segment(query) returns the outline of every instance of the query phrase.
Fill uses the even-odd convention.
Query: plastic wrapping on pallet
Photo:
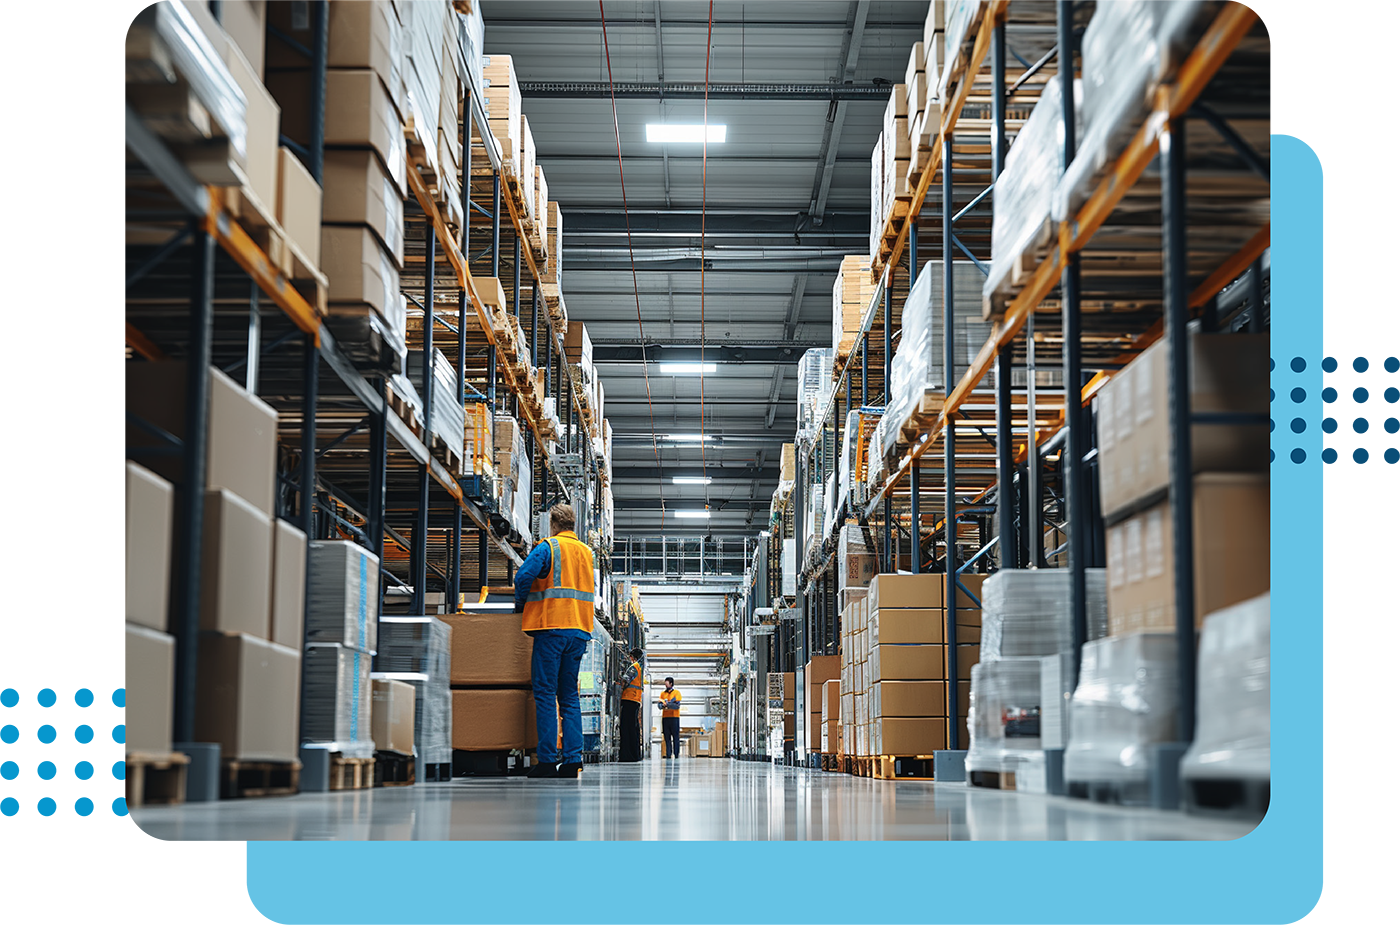
[[[1035,657],[1071,652],[1073,647],[1070,590],[1071,573],[1066,569],[1002,569],[984,581],[981,595],[982,613],[981,657],[984,661],[1012,657]],[[1107,634],[1106,569],[1085,569],[1087,637],[1091,641]]]
[[[427,164],[436,171],[438,124],[441,105],[442,77],[448,35],[457,36],[455,26],[449,31],[452,14],[451,5],[444,0],[417,0],[402,5],[403,33],[407,62],[403,73],[408,107],[412,113],[414,135],[423,147]]]
[[[367,651],[337,643],[309,643],[302,658],[302,743],[322,746],[348,757],[364,758],[373,756],[374,744],[371,734],[371,690],[370,679],[371,657]]]
[[[961,48],[965,41],[971,38],[971,30],[981,6],[980,0],[948,0],[945,7],[944,56],[943,70],[938,80],[940,99],[946,98],[947,90],[955,67],[961,55]]]
[[[944,392],[949,384],[945,375],[944,336],[943,261],[928,261],[922,268],[903,306],[901,339],[891,363],[891,380],[883,434],[882,453],[890,453],[898,444],[904,424],[923,405],[926,391]],[[991,325],[982,320],[982,275],[971,262],[955,261],[953,267],[954,349],[955,372],[970,364],[989,336]]]
[[[1065,778],[1068,784],[1107,785],[1119,787],[1118,798],[1124,803],[1145,803],[1150,789],[1152,746],[1177,740],[1177,647],[1174,633],[1138,633],[1094,640],[1083,645],[1079,682],[1071,701],[1070,716],[1071,733],[1064,760]]]
[[[993,195],[992,260],[983,288],[984,297],[989,297],[999,288],[1023,253],[1049,243],[1051,232],[1051,212],[1055,191],[1061,175],[1064,138],[1061,79],[1055,78],[1046,83],[1039,100],[1010,147],[1003,171],[996,181]],[[1075,81],[1076,138],[1083,121],[1081,116],[1082,82]]]
[[[406,353],[406,300],[402,295],[389,300],[389,317],[384,317],[366,303],[331,304],[325,324],[335,338],[338,347],[361,371],[387,373],[392,376],[403,373]]]
[[[970,771],[1015,772],[1023,753],[1041,750],[1041,663],[1039,658],[1003,658],[977,663],[971,669],[971,701],[967,722],[970,743],[965,767]]]
[[[429,764],[443,764],[451,761],[451,727],[450,658],[451,628],[442,620],[429,616],[388,616],[380,620],[380,647],[376,656],[374,677],[405,681],[415,687],[415,747],[420,761]]]
[[[1053,202],[1053,219],[1061,222],[1086,201],[1105,168],[1117,156],[1149,110],[1153,88],[1170,73],[1211,4],[1200,0],[1122,0],[1098,4],[1081,40],[1082,103],[1075,108],[1083,117],[1075,158],[1058,183]]]
[[[381,597],[378,559],[363,547],[349,541],[312,541],[310,547],[306,589],[307,605],[305,628],[307,642],[344,644],[368,652],[374,651],[377,643],[377,619]]]
[[[831,348],[813,348],[806,351],[799,360],[797,373],[798,379],[798,431],[804,431],[816,426],[831,394],[834,353]]]
[[[1201,633],[1198,660],[1198,719],[1195,740],[1181,761],[1182,776],[1188,778],[1268,779],[1270,772],[1271,721],[1270,710],[1270,597],[1266,594],[1206,616]]]
[[[453,366],[442,351],[434,349],[433,376],[434,386],[431,419],[428,423],[431,433],[438,435],[449,447],[465,446],[465,409],[458,396],[456,374]],[[423,379],[423,349],[409,351],[406,366],[407,378],[414,383],[421,383]]]
[[[1068,741],[1069,731],[1068,721],[1070,701],[1073,695],[1073,653],[1068,652],[1040,657],[1041,742],[1045,749],[1063,749]]]
[[[178,2],[161,2],[148,7],[134,21],[132,30],[144,29],[153,31],[157,39],[168,53],[171,64],[221,129],[241,164],[247,153],[246,98],[221,55],[184,3]]]

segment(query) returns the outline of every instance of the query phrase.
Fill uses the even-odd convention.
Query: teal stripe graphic
[[[26,760],[14,759],[0,764],[0,781],[126,781],[126,761],[86,761],[79,758],[70,761]]]
[[[126,687],[7,687],[0,691],[0,709],[126,709]]]

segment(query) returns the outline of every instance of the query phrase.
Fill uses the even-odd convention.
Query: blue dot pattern
[[[57,735],[55,728],[50,725],[46,724],[39,727],[38,733],[38,737],[41,742],[45,744],[49,744],[53,742]]]
[[[1302,465],[1310,459],[1322,459],[1322,431],[1327,425],[1323,423],[1317,428],[1309,428],[1309,406],[1320,398],[1324,399],[1321,365],[1302,357],[1292,357],[1281,365],[1275,360],[1268,361],[1272,379],[1277,376],[1268,392],[1268,403],[1272,406],[1286,394],[1292,405],[1283,419],[1288,421],[1287,431],[1277,427],[1278,422],[1272,413],[1268,425],[1272,447],[1268,453],[1268,462],[1273,463],[1280,454],[1296,465]]]
[[[94,770],[92,765],[86,761],[81,761],[75,767],[75,775],[82,780],[88,780],[93,776]]]
[[[126,692],[124,688],[121,688],[114,691],[112,695],[112,701],[114,705],[120,708],[124,708],[126,704]]]
[[[41,797],[34,803],[5,794],[0,789],[0,815],[11,817],[18,815],[24,810],[48,817],[60,814],[62,794]],[[45,723],[36,727],[26,724],[6,723],[0,727],[0,741],[9,746],[19,742],[22,734],[32,733],[41,744],[48,745],[56,742],[63,726],[59,716],[59,724]],[[9,781],[21,780],[23,772],[34,773],[41,782],[55,781],[59,776],[59,767],[53,760],[44,760],[26,767],[14,760],[4,760],[0,765],[0,780]],[[60,693],[51,688],[44,688],[34,693],[25,695],[13,688],[5,688],[0,693],[0,707],[8,709],[19,705],[23,696],[32,696],[39,707],[49,709],[59,705]],[[74,813],[82,817],[91,816],[104,797],[94,794],[90,796],[78,796],[71,805]],[[84,710],[94,705],[96,697],[90,688],[71,689],[75,707]],[[97,737],[92,725],[84,723],[71,727],[77,743],[89,744]],[[94,766],[87,760],[72,765],[74,776],[81,781],[91,781],[94,776]],[[126,725],[120,723],[110,727],[113,741],[124,745],[126,738]],[[130,812],[123,797],[110,803],[113,815],[127,816]],[[126,761],[117,761],[111,766],[114,780],[123,781],[126,777]],[[111,701],[116,708],[125,709],[125,688],[118,688],[111,693]]]
[[[38,802],[38,811],[44,816],[52,816],[56,809],[56,802],[51,798],[45,797]]]
[[[1369,364],[1365,357],[1358,357],[1353,362],[1353,367],[1357,373],[1363,373],[1367,371]]]
[[[113,801],[112,806],[113,813],[119,816],[126,816],[128,812],[126,801],[122,796]]]
[[[0,729],[0,740],[7,744],[12,744],[16,742],[19,736],[18,729],[13,725],[7,725]]]
[[[90,799],[83,797],[76,801],[74,807],[76,813],[81,816],[85,817],[92,814],[94,806]]]
[[[45,708],[52,707],[55,703],[57,698],[55,693],[52,689],[44,688],[38,694],[37,699],[40,705]]]
[[[41,779],[46,780],[50,780],[54,778],[56,774],[56,767],[51,761],[43,761],[38,767],[38,774]]]
[[[0,693],[0,704],[7,708],[11,708],[17,705],[19,699],[18,694],[13,688],[8,688]]]
[[[1387,373],[1394,373],[1400,370],[1400,360],[1395,357],[1388,357],[1384,363],[1384,368]]]
[[[6,798],[0,802],[0,812],[7,816],[14,816],[18,811],[19,806],[17,801],[13,798]]]
[[[1351,372],[1366,375],[1370,385],[1351,387],[1350,398],[1357,406],[1366,405],[1374,392],[1392,405],[1400,402],[1400,384],[1391,384],[1395,379],[1383,378],[1379,382],[1374,379],[1383,369],[1386,374],[1400,373],[1400,358],[1392,356],[1383,359],[1360,356],[1350,359]],[[1357,412],[1349,421],[1352,434],[1385,440],[1380,431],[1387,435],[1400,435],[1400,417],[1371,417]],[[1365,464],[1377,453],[1389,464],[1400,463],[1400,447],[1386,446],[1383,441],[1380,447],[1375,445],[1342,449],[1340,453],[1349,453],[1354,464]],[[1320,425],[1324,435],[1338,434],[1339,424],[1337,418],[1330,415],[1321,418]],[[1304,434],[1311,418],[1304,414],[1290,419],[1290,428],[1294,434]],[[1322,387],[1320,396],[1325,404],[1334,404],[1342,398],[1336,387],[1329,385]],[[1274,383],[1288,390],[1293,401],[1299,405],[1306,401],[1306,390],[1283,383]],[[1326,374],[1339,371],[1339,363],[1334,357],[1323,357],[1319,365]],[[1336,462],[1340,457],[1337,447],[1325,447],[1321,454],[1322,462],[1329,464]],[[1299,374],[1307,369],[1308,361],[1301,357],[1293,357],[1287,367]],[[1286,447],[1279,449],[1295,462],[1305,461],[1307,454],[1290,452]],[[1276,459],[1275,452],[1271,451],[1271,463]],[[1278,368],[1271,360],[1271,370]],[[1273,420],[1269,431],[1274,434]],[[1271,403],[1275,393],[1271,388]],[[1381,425],[1373,430],[1372,424]],[[1363,412],[1359,406],[1355,411]]]
[[[18,776],[19,770],[18,765],[12,761],[6,761],[0,767],[0,776],[7,780],[13,780]]]
[[[114,741],[120,744],[124,744],[126,739],[126,728],[124,724],[113,727],[112,736]]]
[[[1328,373],[1334,372],[1337,368],[1337,361],[1332,357],[1327,357],[1323,359],[1321,366],[1323,370]]]
[[[1385,451],[1384,458],[1388,464],[1394,464],[1398,461],[1400,461],[1400,451],[1395,448],[1389,448]]]
[[[94,701],[94,696],[90,689],[82,688],[75,693],[75,702],[79,707],[84,708],[91,706]]]
[[[1363,448],[1357,448],[1353,453],[1353,459],[1359,464],[1363,464],[1368,460],[1369,456],[1368,452]]]
[[[75,731],[75,737],[78,742],[82,744],[86,744],[92,741],[94,734],[92,728],[85,724],[77,727]]]
[[[1330,464],[1335,462],[1337,458],[1337,454],[1335,450],[1329,447],[1323,450],[1321,455],[1324,462]]]

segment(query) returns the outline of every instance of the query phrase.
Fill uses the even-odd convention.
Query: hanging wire
[[[643,321],[630,222],[625,185],[621,139],[606,27],[606,19],[603,7],[603,0],[599,0],[600,18],[609,85],[618,159],[619,177],[637,319],[641,354],[649,418],[651,425],[651,440],[657,467],[658,487],[661,505],[663,537],[667,526],[664,481],[659,451],[649,376],[649,366],[646,355],[646,341],[643,330]]]
[[[706,511],[710,511],[710,497],[707,466],[705,423],[705,323],[706,288],[705,282],[706,260],[707,152],[708,146],[708,95],[713,22],[713,0],[710,0],[708,18],[704,94],[702,140],[702,186],[700,252],[700,423],[701,476]]]

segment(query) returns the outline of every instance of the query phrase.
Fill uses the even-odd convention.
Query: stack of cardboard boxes
[[[918,178],[939,139],[942,112],[940,90],[940,80],[946,55],[944,39],[945,0],[934,0],[929,5],[924,26],[922,41],[915,46],[906,70],[911,151],[909,178],[911,184],[916,184]]]
[[[823,755],[833,755],[842,754],[841,741],[842,720],[841,715],[841,680],[838,678],[825,681],[822,686],[821,737],[820,750]]]
[[[843,258],[833,288],[832,314],[833,322],[833,345],[837,359],[844,359],[850,355],[860,331],[865,312],[873,296],[875,288],[870,269],[870,259],[868,255],[851,255]]]
[[[807,751],[825,753],[822,743],[826,716],[825,710],[825,686],[829,681],[839,680],[840,670],[840,655],[814,656],[806,665],[804,671],[806,704],[808,712],[807,735]]]
[[[500,510],[518,533],[529,540],[532,534],[532,526],[529,519],[532,491],[532,468],[526,455],[523,433],[517,421],[509,415],[500,415],[495,419],[494,438],[494,452],[501,493],[499,499]]]
[[[449,614],[440,618],[451,627],[450,679],[452,690],[452,749],[469,751],[532,750],[537,745],[534,698],[530,688],[533,640],[522,631],[519,615],[507,612]]]
[[[370,667],[377,645],[378,616],[381,593],[378,559],[365,548],[348,541],[312,541],[309,559],[307,624],[302,686],[303,706],[302,736],[303,746],[324,747],[354,759],[372,756]]]
[[[954,684],[948,677],[948,639],[946,635],[946,575],[878,575],[865,602],[868,652],[865,664],[870,755],[920,756],[948,748],[948,731],[953,722],[966,729],[967,702],[972,666],[978,662],[981,636],[981,613],[977,602],[960,590],[956,613],[956,646],[958,650],[958,678]],[[980,590],[980,575],[965,575],[959,580],[974,593]]]
[[[1191,428],[1191,467],[1194,474],[1192,506],[1196,625],[1199,629],[1205,615],[1258,596],[1269,589],[1269,374],[1268,337],[1248,334],[1196,334],[1189,337],[1190,403],[1195,420]],[[1166,491],[1169,479],[1170,437],[1166,391],[1167,355],[1165,340],[1157,342],[1110,380],[1097,397],[1101,500],[1107,526],[1109,633],[1114,636],[1140,631],[1171,632],[1175,630],[1172,517]]]
[[[224,759],[287,761],[296,759],[303,604],[305,596],[305,535],[275,517],[276,412],[216,369],[210,369],[207,443],[201,564],[200,625],[195,733],[198,742],[220,742]],[[128,675],[145,679],[133,690],[128,748],[134,752],[169,752],[173,651],[167,618],[172,483],[178,486],[183,471],[180,455],[144,455],[139,449],[161,443],[141,426],[128,425],[127,446],[154,471],[128,464]],[[127,411],[180,439],[184,439],[188,366],[179,361],[127,363]]]
[[[414,720],[415,712],[415,691],[413,686],[405,681],[375,678],[372,682],[372,699],[371,730],[376,752],[384,752],[401,756],[413,756],[415,744]]]
[[[403,200],[407,194],[404,122],[403,24],[394,3],[330,3],[328,62],[325,89],[324,167],[324,227],[318,222],[318,247],[328,283],[329,325],[358,361],[396,372],[402,367],[405,337],[405,304],[398,285],[403,263]],[[312,84],[310,62],[288,43],[274,39],[267,45],[267,86],[282,108],[282,134],[301,145],[309,144]],[[295,40],[310,46],[312,22],[300,5],[275,3],[269,7],[270,24]]]
[[[450,663],[451,629],[444,621],[432,616],[390,616],[380,618],[377,644],[376,667],[384,675],[372,674],[372,681],[403,680],[413,688],[413,745],[420,779],[440,779],[450,766],[451,754],[452,708],[450,686]]]

